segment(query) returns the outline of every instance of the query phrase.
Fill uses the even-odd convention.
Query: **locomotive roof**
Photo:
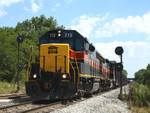
[[[54,39],[55,38],[81,38],[86,39],[88,43],[89,43],[86,37],[83,37],[80,33],[75,30],[51,30],[53,31],[48,31],[43,35],[39,38],[39,44],[41,44],[43,40],[48,40],[50,38]]]
[[[39,38],[39,44],[42,44],[43,40],[49,40],[50,38],[53,39],[57,38],[58,39],[63,38],[61,39],[68,38],[83,38],[86,42],[90,44],[87,38],[81,35],[78,31],[74,30],[50,30],[52,31],[48,31],[43,35]],[[96,49],[95,51],[99,53]],[[105,59],[104,56],[103,59]]]

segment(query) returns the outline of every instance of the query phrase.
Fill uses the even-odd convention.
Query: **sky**
[[[22,22],[27,19],[31,19],[33,17],[39,16],[43,14],[48,18],[52,15],[57,21],[58,25],[62,25],[69,29],[76,30],[81,33],[85,37],[87,37],[90,43],[93,43],[102,56],[110,60],[114,60],[120,63],[120,57],[115,54],[115,47],[122,46],[124,50],[123,57],[123,61],[124,69],[127,70],[129,79],[134,77],[134,73],[141,69],[145,69],[150,62],[150,9],[149,4],[150,6],[150,0],[0,0],[0,27],[15,27],[17,24],[17,22]]]

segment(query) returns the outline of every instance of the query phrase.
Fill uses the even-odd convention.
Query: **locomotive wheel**
[[[83,97],[86,98],[91,98],[92,96],[92,94],[91,93],[87,93],[86,95],[85,93]]]
[[[99,87],[97,91],[98,93],[103,91],[103,88],[101,87]]]

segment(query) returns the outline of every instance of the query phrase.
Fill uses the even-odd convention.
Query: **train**
[[[108,89],[117,87],[119,84],[119,79],[120,73],[117,69],[116,65],[116,61],[111,61],[103,57],[102,54],[97,51],[92,43],[89,42],[88,39],[75,30],[51,30],[53,31],[48,31],[43,35],[39,39],[39,56],[32,56],[33,49],[32,48],[27,71],[27,80],[25,83],[25,87],[27,95],[31,97],[42,99],[60,99],[64,102],[69,99],[75,96],[82,96],[86,94],[91,94],[94,92],[99,92],[104,90],[108,90]],[[122,84],[126,84],[126,78],[123,74],[124,83]]]

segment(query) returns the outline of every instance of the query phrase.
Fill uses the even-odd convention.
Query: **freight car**
[[[122,73],[118,72],[116,74],[116,81],[115,79],[116,83],[116,87],[119,87],[120,85],[120,74]],[[127,77],[124,75],[122,75],[122,85],[126,85],[128,82]]]
[[[78,32],[74,30],[55,30],[46,32],[43,36],[39,38],[39,60],[37,59],[33,62],[35,57],[31,59],[31,55],[30,58],[27,73],[27,82],[25,83],[27,95],[38,98],[49,99],[61,99],[65,101],[69,98],[73,97],[76,95],[80,96],[84,94],[89,94],[93,92],[104,90],[116,86],[116,80],[117,76],[116,75],[117,73],[115,65],[116,61],[110,61],[102,56],[89,41]]]

